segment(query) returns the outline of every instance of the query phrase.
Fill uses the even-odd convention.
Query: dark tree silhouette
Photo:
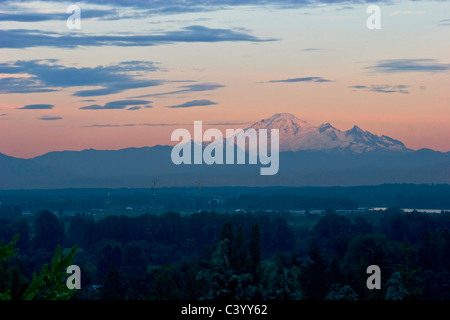
[[[42,248],[48,251],[54,251],[57,245],[62,244],[64,240],[64,226],[58,219],[54,214],[49,211],[41,211],[38,215],[34,223],[34,231],[33,244],[34,248]]]

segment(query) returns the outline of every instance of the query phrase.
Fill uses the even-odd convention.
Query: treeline
[[[81,267],[82,274],[82,287],[71,299],[288,299],[316,300],[331,299],[450,299],[450,214],[445,212],[440,214],[408,213],[393,208],[382,212],[351,213],[340,216],[329,209],[322,215],[306,214],[298,215],[286,213],[221,214],[212,212],[204,212],[186,215],[170,212],[160,215],[146,214],[133,217],[112,215],[96,221],[92,215],[80,214],[73,217],[56,216],[47,210],[28,218],[0,220],[0,238],[9,241],[16,233],[21,235],[15,245],[20,251],[12,258],[0,261],[0,294],[10,288],[13,298],[21,297],[34,272],[54,256],[55,249],[59,244],[64,248],[78,247],[72,261]],[[381,269],[381,289],[369,290],[366,286],[368,265],[378,265]]]
[[[130,207],[136,209],[143,208],[145,212],[154,212],[155,208],[160,212],[168,211],[205,210],[229,210],[242,208],[253,209],[273,209],[277,210],[298,209],[351,209],[356,206],[363,207],[398,207],[415,209],[450,209],[450,185],[446,184],[439,185],[395,184],[384,184],[375,186],[331,187],[277,187],[257,188],[235,187],[213,187],[201,186],[200,194],[197,187],[176,188],[118,189],[72,189],[50,190],[0,190],[0,217],[7,217],[18,210],[26,212],[37,212],[43,208],[56,212],[85,212],[95,209],[109,210]]]
[[[298,210],[311,209],[324,210],[328,208],[343,209],[355,209],[359,207],[356,202],[344,197],[319,197],[315,196],[277,195],[262,196],[249,194],[225,198],[214,196],[191,195],[187,196],[168,194],[153,195],[150,191],[145,192],[141,191],[135,193],[99,194],[94,193],[88,196],[76,197],[56,194],[47,198],[46,194],[40,195],[39,193],[29,198],[18,200],[14,197],[10,197],[5,200],[12,204],[0,205],[0,217],[10,217],[14,215],[21,214],[23,209],[29,211],[36,211],[43,207],[54,212],[87,212],[100,209],[102,210],[121,209],[128,207],[136,209],[141,208],[160,208],[166,211],[175,210],[181,211],[202,209],[208,211],[221,209],[226,210],[244,209],[251,210]]]
[[[272,195],[268,196],[250,195],[240,195],[242,196],[230,198],[226,202],[228,207],[235,208],[241,208],[251,210],[313,210],[311,209],[324,210],[329,208],[344,209],[357,209],[359,204],[347,198],[330,198],[288,195]]]

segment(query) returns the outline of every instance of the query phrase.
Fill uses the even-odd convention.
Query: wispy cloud
[[[94,35],[63,34],[47,31],[23,29],[14,29],[0,30],[0,48],[16,48],[43,47],[71,48],[95,46],[119,46],[123,47],[136,46],[153,46],[161,44],[171,44],[181,42],[189,43],[196,42],[257,42],[274,41],[277,39],[263,39],[242,31],[236,31],[229,29],[215,29],[197,25],[186,27],[180,30],[172,31],[167,31],[152,35],[144,34]]]
[[[90,125],[85,125],[80,127],[89,128],[108,128],[117,127],[121,127],[124,125],[114,124],[94,124]]]
[[[163,84],[163,80],[152,80],[142,79],[139,77],[147,72],[160,70],[156,63],[145,61],[127,61],[112,65],[92,67],[71,67],[58,64],[58,60],[49,59],[47,60],[37,60],[25,61],[21,60],[7,63],[0,63],[0,73],[13,75],[18,74],[28,74],[30,77],[6,77],[0,79],[0,92],[5,93],[27,93],[57,91],[62,88],[77,87],[95,87],[95,89],[88,89],[75,92],[74,96],[86,97],[106,95],[115,93],[119,93],[130,89],[150,87]]]
[[[326,49],[320,48],[305,48],[300,51],[303,51],[307,52],[318,51],[322,51]]]
[[[164,126],[162,127],[170,126],[168,127],[175,126],[185,126],[192,125],[192,123],[142,123],[137,125],[141,126],[156,127]]]
[[[0,21],[11,22],[32,22],[55,21],[66,21],[69,16],[64,9],[59,12],[0,12]],[[119,10],[110,8],[105,10],[97,9],[82,9],[82,19],[91,19],[100,18],[103,20],[116,20],[131,17],[127,15],[120,14]],[[13,8],[16,10],[19,8]]]
[[[33,104],[31,105],[26,105],[20,108],[16,108],[18,109],[27,110],[42,110],[53,109],[54,107],[54,105],[48,104]]]
[[[107,128],[128,127],[142,126],[149,127],[171,127],[188,126],[192,126],[194,123],[131,123],[127,124],[98,124],[84,125],[80,127],[87,128]],[[213,122],[211,123],[204,123],[205,125],[212,126],[230,126],[245,125],[249,125],[254,122]]]
[[[44,84],[43,84],[35,77],[31,78],[23,77],[17,77],[13,76],[9,77],[0,78],[0,93],[4,94],[15,93],[21,93],[25,94],[30,93],[34,93],[53,92],[58,90],[54,88],[49,88]]]
[[[398,0],[279,0],[275,1],[261,0],[241,0],[237,1],[225,0],[181,0],[159,1],[148,1],[142,0],[138,1],[120,0],[107,1],[108,6],[113,6],[121,8],[143,9],[149,15],[177,14],[195,12],[201,12],[217,10],[221,10],[225,8],[244,6],[250,5],[280,8],[295,8],[308,7],[326,4],[337,4],[346,5],[366,3],[387,3],[398,2]],[[90,0],[88,4],[105,5],[106,2],[103,0]],[[54,0],[40,0],[46,2],[54,2]]]
[[[423,11],[413,11],[407,10],[405,11],[395,11],[389,14],[389,16],[393,16],[402,14],[403,15],[421,15],[426,13]]]
[[[278,80],[272,80],[264,82],[266,83],[288,83],[307,82],[316,82],[320,83],[325,82],[332,82],[332,80],[325,79],[321,77],[301,77],[299,78],[293,78]]]
[[[62,117],[58,116],[43,116],[37,119],[40,119],[38,120],[51,121],[59,120],[63,119]]]
[[[78,87],[93,87],[77,91],[72,95],[80,97],[88,97],[103,96],[118,93],[132,89],[154,87],[169,82],[161,79],[143,79],[149,72],[161,70],[158,63],[147,61],[124,61],[117,64],[93,67],[80,67],[64,66],[55,59],[48,59],[44,60],[33,60],[27,61],[21,60],[5,63],[0,63],[0,73],[7,76],[0,78],[0,93],[29,93],[58,91],[63,88]],[[175,90],[132,97],[136,98],[159,97],[190,92],[202,92],[215,90],[226,86],[216,83],[195,83],[181,86]],[[82,102],[95,102],[91,99],[87,99]]]
[[[205,125],[218,126],[230,126],[245,125],[249,125],[253,123],[254,122],[215,122],[213,123],[208,123]]]
[[[204,106],[217,105],[217,103],[207,99],[202,99],[200,100],[195,100],[186,102],[178,105],[168,106],[166,107],[169,108],[187,108],[191,107]]]
[[[351,88],[355,90],[361,90],[374,92],[383,93],[398,93],[409,94],[409,90],[407,89],[411,86],[407,85],[368,85],[370,86],[362,85],[355,85],[353,86],[349,86],[349,88]]]
[[[450,19],[445,19],[438,21],[438,25],[441,26],[450,26]]]
[[[140,106],[145,105],[147,106],[152,101],[144,100],[118,100],[120,101],[115,101],[109,102],[104,105],[90,105],[78,108],[84,110],[103,110],[122,109],[126,109],[127,107],[131,107],[130,108],[126,110],[137,110],[141,108]]]
[[[392,59],[388,60],[382,60],[378,61],[372,66],[367,67],[367,69],[377,72],[384,73],[413,72],[420,72],[433,73],[449,71],[450,69],[450,64],[441,63],[434,59]]]
[[[135,98],[158,97],[178,94],[190,92],[197,92],[210,91],[225,87],[224,85],[213,83],[202,83],[198,84],[194,84],[190,85],[180,86],[178,90],[175,90],[166,92],[150,94],[133,97],[134,98]]]
[[[110,128],[125,127],[146,126],[152,127],[169,126],[181,126],[192,125],[192,122],[191,124],[185,123],[136,123],[138,124],[132,123],[128,123],[130,124],[98,124],[84,125],[80,127],[87,128]]]
[[[84,97],[97,96],[101,96],[119,93],[131,89],[144,88],[162,85],[163,81],[159,80],[134,80],[127,83],[120,82],[109,84],[106,88],[86,90],[82,90],[75,93],[74,96]]]

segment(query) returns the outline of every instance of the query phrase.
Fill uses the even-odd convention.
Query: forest
[[[331,208],[317,214],[284,212],[218,213],[213,211],[184,214],[172,211],[161,214],[115,215],[97,218],[92,213],[78,213],[72,217],[43,210],[29,216],[15,215],[0,220],[0,299],[145,300],[366,300],[450,300],[450,212],[433,213],[405,212],[397,208],[376,211],[337,213]],[[81,290],[68,290],[65,284],[67,265],[79,265],[81,272]],[[378,265],[381,271],[381,289],[368,290],[366,268],[371,265]]]

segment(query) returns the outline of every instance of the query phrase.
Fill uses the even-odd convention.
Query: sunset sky
[[[374,1],[381,9],[381,30],[369,30],[366,26],[368,2],[360,1],[232,0],[110,1],[93,0],[88,2],[0,1],[0,153],[11,156],[27,158],[58,150],[111,149],[169,144],[171,132],[177,128],[191,128],[195,120],[202,120],[206,127],[226,128],[246,128],[252,123],[280,112],[287,112],[314,125],[330,122],[337,129],[347,130],[356,125],[375,134],[386,135],[403,142],[411,149],[428,148],[450,152],[450,1]],[[71,30],[66,27],[67,6],[77,4],[81,10],[81,30]]]

